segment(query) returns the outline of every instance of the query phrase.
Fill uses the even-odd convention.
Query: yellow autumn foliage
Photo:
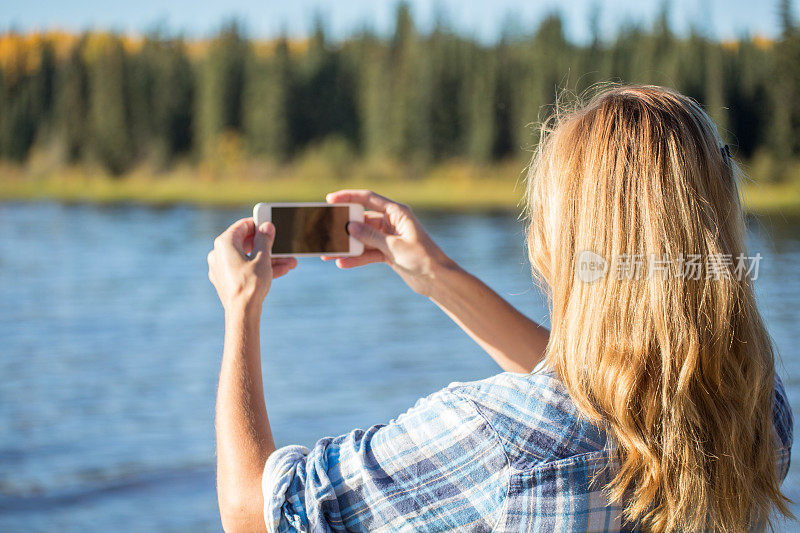
[[[22,76],[35,71],[39,68],[43,46],[50,45],[57,61],[63,61],[83,38],[84,44],[84,59],[90,62],[96,60],[98,56],[114,42],[119,41],[127,54],[134,54],[140,51],[146,39],[140,35],[122,34],[106,31],[92,31],[82,35],[62,30],[51,30],[43,32],[22,33],[11,31],[0,33],[0,67],[6,80],[12,84]],[[192,60],[201,60],[208,52],[211,39],[194,39],[186,42],[186,52]],[[278,39],[251,40],[255,54],[259,57],[269,57],[274,53]],[[291,55],[300,55],[308,49],[307,39],[293,39],[288,42]]]

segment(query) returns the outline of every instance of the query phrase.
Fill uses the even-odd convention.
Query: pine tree
[[[491,150],[491,156],[495,159],[503,158],[515,153],[517,148],[513,145],[516,128],[513,124],[514,98],[514,85],[516,80],[513,73],[518,72],[514,69],[509,42],[510,35],[508,26],[504,31],[501,40],[492,55],[496,62],[496,66],[494,83],[493,124],[494,135]]]
[[[415,28],[409,5],[402,1],[397,7],[395,32],[390,45],[389,57],[390,89],[388,93],[391,130],[389,152],[397,157],[406,158],[414,156],[423,160],[427,160],[432,150],[432,142],[431,107],[435,105],[432,101],[434,59],[432,58],[431,39],[422,44]]]
[[[86,66],[83,60],[83,40],[69,51],[68,56],[57,72],[55,81],[54,124],[54,133],[57,143],[61,146],[66,162],[72,163],[78,161],[83,155],[88,139],[87,125],[88,103],[88,75]]]
[[[129,120],[130,144],[129,149],[136,159],[147,159],[150,163],[164,164],[167,155],[160,136],[163,133],[156,128],[153,106],[153,100],[156,94],[156,75],[155,70],[158,62],[162,56],[163,40],[158,33],[146,36],[141,49],[138,53],[128,55],[125,59],[125,98]]]
[[[706,60],[705,71],[706,75],[704,100],[707,111],[716,124],[723,139],[727,139],[729,135],[729,126],[726,89],[727,85],[724,51],[720,46],[710,45],[706,53]]]
[[[514,83],[513,108],[513,147],[527,154],[537,141],[538,131],[535,126],[552,110],[552,106],[559,91],[568,87],[568,83],[574,83],[578,77],[571,66],[571,51],[564,34],[562,19],[557,13],[544,18],[531,41],[520,44],[516,63],[519,73],[518,78]]]
[[[31,114],[35,119],[37,132],[44,132],[51,128],[54,96],[54,84],[56,69],[56,62],[52,43],[45,41],[38,50],[37,68],[28,81],[28,89],[31,93]]]
[[[428,48],[431,62],[430,113],[430,145],[432,154],[435,159],[444,159],[460,155],[464,150],[464,134],[468,105],[464,83],[464,74],[465,60],[459,40],[445,26],[441,25],[435,29],[428,43]]]
[[[148,40],[140,54],[147,66],[143,79],[148,80],[148,87],[140,87],[140,91],[144,94],[148,116],[147,125],[150,131],[147,150],[154,158],[156,163],[167,164],[176,156],[187,152],[191,148],[192,134],[191,130],[194,92],[194,79],[192,67],[186,54],[184,41],[177,39],[165,39],[159,37]]]
[[[741,38],[736,45],[736,57],[733,63],[729,112],[730,128],[735,134],[736,151],[739,156],[749,158],[755,155],[767,133],[768,125],[770,121],[770,108],[769,93],[772,87],[771,72],[771,54],[761,47],[756,46],[750,38]]]
[[[250,153],[268,156],[279,161],[285,160],[289,154],[291,140],[289,126],[289,99],[292,87],[289,52],[286,36],[279,38],[271,57],[264,59],[251,52],[246,66],[243,111],[245,136]]]
[[[771,111],[771,128],[769,134],[769,143],[771,150],[778,161],[785,162],[798,154],[799,142],[797,138],[800,133],[800,69],[800,32],[793,17],[791,2],[787,0],[781,0],[780,13],[782,29],[780,41],[775,46],[774,58],[773,83],[770,91]]]
[[[604,61],[605,53],[600,33],[600,21],[601,11],[599,3],[595,2],[590,7],[588,22],[589,33],[591,38],[588,46],[583,49],[580,53],[579,64],[579,76],[577,80],[577,88],[579,93],[599,82],[605,81],[608,77],[608,64]]]
[[[360,136],[356,101],[357,86],[355,70],[346,62],[343,52],[332,47],[326,37],[322,21],[318,16],[315,22],[315,29],[306,54],[299,62],[296,71],[296,83],[293,87],[292,124],[295,145],[300,148],[312,143],[317,143],[328,137],[337,137],[354,147],[359,141]]]
[[[467,68],[466,79],[466,129],[465,133],[466,143],[466,153],[472,160],[482,162],[490,160],[493,153],[495,137],[495,91],[497,87],[496,72],[496,62],[490,53],[472,45],[466,64]]]
[[[16,86],[6,87],[2,122],[0,122],[0,153],[3,157],[19,162],[26,158],[33,143],[36,130],[35,117],[32,112],[33,107],[32,92],[25,87],[26,83],[22,82]]]
[[[393,145],[397,145],[396,138],[397,125],[391,122],[392,99],[389,95],[392,88],[386,48],[372,33],[365,33],[359,40],[354,52],[354,60],[360,67],[358,71],[357,100],[360,131],[359,144],[364,157],[386,156],[391,154]]]
[[[205,152],[216,144],[219,135],[226,131],[240,132],[242,117],[242,100],[244,80],[244,68],[249,46],[241,34],[238,24],[233,22],[225,26],[216,38],[211,42],[207,56],[200,67],[197,93],[196,126],[195,134],[201,152]]]
[[[134,153],[131,141],[131,133],[128,107],[129,103],[126,98],[126,59],[122,43],[118,37],[107,35],[102,35],[88,41],[87,52],[90,56],[89,67],[89,139],[91,155],[101,163],[113,174],[120,174],[129,168],[134,162]]]

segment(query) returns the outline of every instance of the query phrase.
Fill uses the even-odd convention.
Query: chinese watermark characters
[[[610,273],[616,280],[637,280],[655,276],[680,278],[694,280],[709,279],[713,280],[736,279],[741,280],[747,278],[754,281],[758,278],[762,256],[759,252],[754,256],[748,256],[742,253],[735,256],[731,254],[711,254],[704,256],[697,254],[679,254],[675,257],[671,257],[666,254],[659,256],[655,254],[622,254],[613,258],[610,262],[595,252],[588,250],[578,253],[576,264],[576,274],[582,282],[591,283]]]

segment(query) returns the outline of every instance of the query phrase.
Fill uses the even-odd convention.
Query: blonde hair
[[[725,151],[713,122],[695,101],[672,90],[655,86],[621,86],[604,90],[586,105],[558,111],[542,125],[540,141],[528,173],[528,248],[535,275],[543,281],[549,297],[552,329],[545,360],[556,370],[582,414],[606,428],[615,451],[615,476],[607,488],[610,500],[623,503],[623,518],[653,531],[691,530],[743,531],[770,523],[773,508],[790,517],[777,474],[773,423],[774,357],[772,344],[756,306],[751,279],[734,272],[738,256],[746,254],[744,219],[736,183],[737,167]],[[576,277],[576,259],[581,251],[591,250],[613,265],[614,258],[686,258],[691,254],[732,258],[716,276],[681,276],[675,271],[645,273],[638,278],[609,271],[591,284]]]

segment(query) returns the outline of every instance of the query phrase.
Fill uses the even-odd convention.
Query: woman
[[[736,167],[709,117],[692,99],[654,85],[607,89],[584,107],[558,114],[546,123],[528,175],[528,246],[534,272],[548,294],[553,327],[551,333],[520,314],[486,286],[460,268],[434,244],[409,208],[367,191],[342,191],[328,195],[328,202],[361,202],[369,211],[365,224],[350,223],[349,232],[368,246],[363,256],[335,260],[341,269],[386,261],[413,290],[432,299],[489,353],[506,373],[475,383],[456,383],[424,399],[390,423],[319,441],[311,451],[295,445],[275,450],[263,398],[258,335],[260,308],[272,280],[295,267],[293,259],[269,259],[274,227],[268,223],[256,229],[251,219],[240,220],[219,237],[209,257],[209,273],[225,309],[226,331],[217,410],[218,490],[223,523],[227,530],[398,530],[599,531],[639,529],[657,531],[742,531],[765,528],[777,514],[790,515],[780,484],[788,470],[793,420],[782,385],[775,374],[773,348],[756,306],[745,248],[745,231],[736,183]]]

